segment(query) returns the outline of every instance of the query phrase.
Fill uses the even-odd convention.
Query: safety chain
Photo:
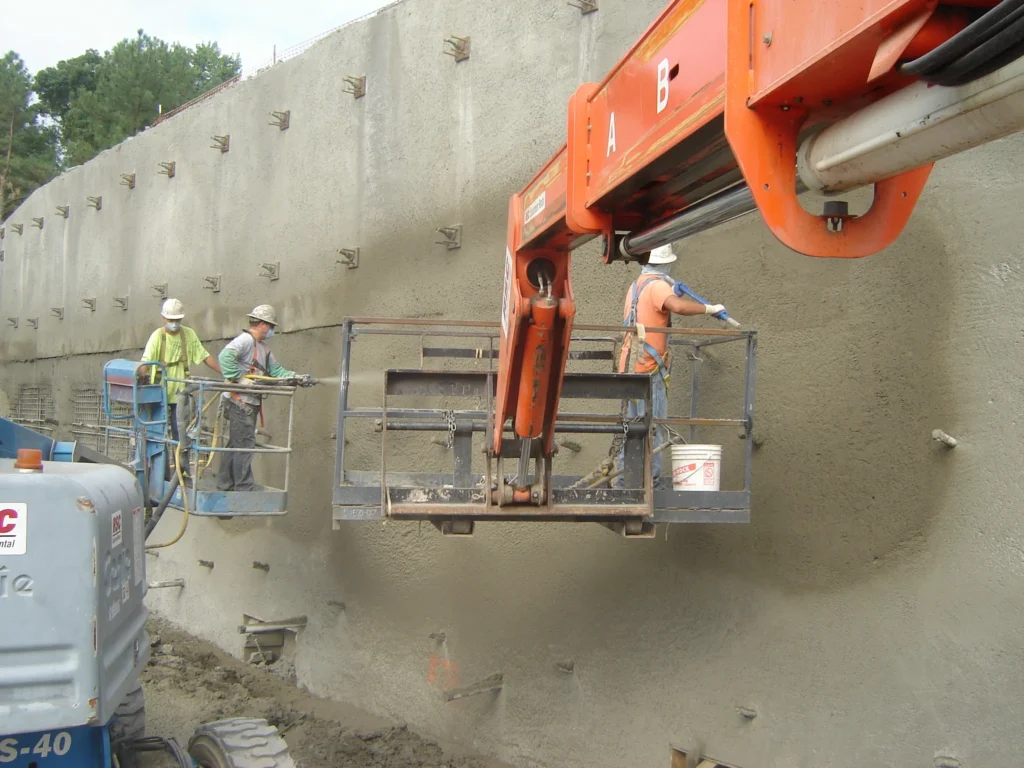
[[[451,410],[444,411],[444,416],[448,429],[447,438],[445,446],[448,449],[453,449],[456,430],[455,412]]]

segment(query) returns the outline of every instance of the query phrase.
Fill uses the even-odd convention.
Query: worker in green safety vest
[[[142,362],[161,362],[164,368],[167,381],[163,382],[167,393],[168,419],[172,439],[178,441],[177,396],[185,387],[183,380],[188,378],[192,366],[204,364],[219,375],[221,371],[218,361],[206,350],[194,329],[182,325],[184,310],[182,301],[170,297],[163,304],[161,310],[162,326],[154,331],[148,341],[142,356]],[[150,383],[156,383],[159,376],[159,369],[152,367],[150,377]],[[181,458],[183,471],[188,467],[188,454],[183,450]]]

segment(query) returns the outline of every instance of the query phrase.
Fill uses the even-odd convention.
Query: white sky
[[[33,73],[93,48],[102,53],[123,37],[134,37],[139,27],[154,37],[191,46],[201,42],[217,42],[224,53],[241,55],[243,70],[254,69],[271,59],[275,43],[279,52],[388,4],[390,0],[216,0],[40,0],[0,0],[0,55],[15,49]]]

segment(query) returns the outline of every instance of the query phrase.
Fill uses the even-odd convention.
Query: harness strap
[[[646,342],[646,328],[636,322],[638,301],[645,288],[656,279],[660,279],[669,284],[675,284],[672,279],[664,275],[653,275],[651,279],[645,280],[641,285],[639,277],[632,285],[632,295],[630,312],[624,322],[624,327],[637,326],[637,339],[644,352],[655,361],[659,375],[667,379],[669,372],[663,358],[654,347]],[[668,325],[671,326],[671,317]],[[627,358],[627,368],[629,362]]]

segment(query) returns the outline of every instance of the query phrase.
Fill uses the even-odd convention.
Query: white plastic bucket
[[[673,490],[678,491],[718,491],[720,487],[722,445],[690,444],[686,445],[672,445],[671,450]]]

